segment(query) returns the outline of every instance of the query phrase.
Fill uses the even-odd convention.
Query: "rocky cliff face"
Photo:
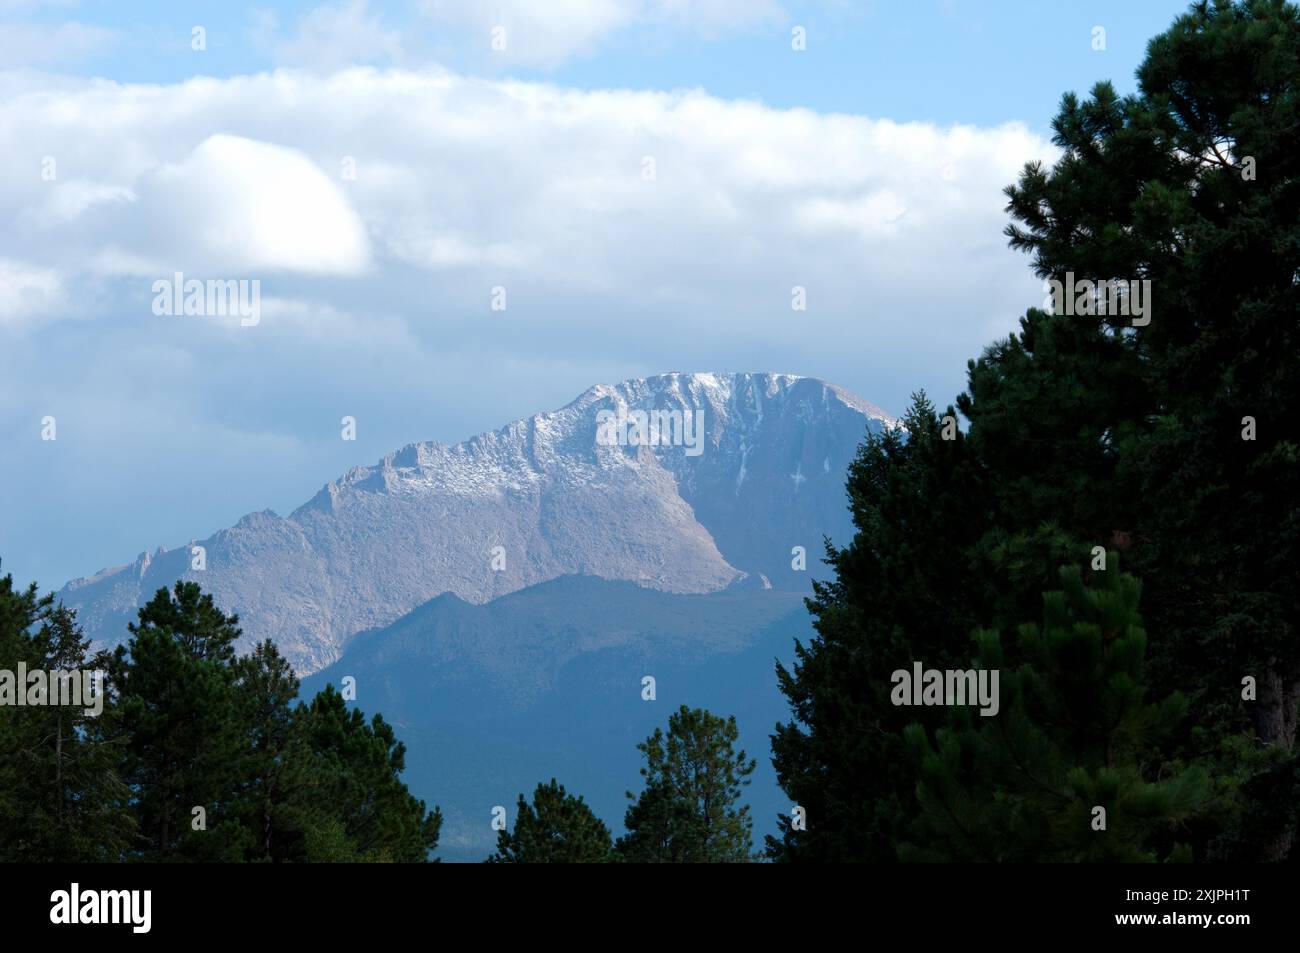
[[[631,582],[668,593],[703,593],[737,584],[806,591],[809,575],[818,572],[823,534],[845,543],[851,530],[843,491],[845,468],[868,429],[895,425],[892,419],[865,401],[820,380],[773,374],[673,374],[593,387],[570,404],[454,445],[415,443],[330,483],[286,519],[266,510],[204,540],[206,570],[192,570],[189,545],[142,555],[133,563],[68,583],[57,595],[77,610],[88,635],[108,645],[122,640],[137,605],[181,578],[199,582],[225,609],[238,611],[247,640],[273,639],[302,675],[335,661],[353,634],[387,624],[443,592],[475,604],[563,575],[586,575]],[[796,545],[807,552],[807,570],[792,569]]]

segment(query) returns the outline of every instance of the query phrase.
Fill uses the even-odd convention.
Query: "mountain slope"
[[[78,612],[89,636],[105,644],[121,641],[138,605],[179,578],[197,580],[225,608],[239,613],[247,641],[273,638],[300,674],[315,671],[335,660],[356,632],[388,624],[442,592],[476,604],[568,573],[624,580],[667,593],[715,592],[749,575],[750,584],[805,591],[807,573],[791,569],[792,548],[803,546],[814,569],[824,534],[843,542],[851,530],[843,498],[844,471],[866,430],[894,424],[883,412],[841,389],[815,379],[773,374],[672,374],[591,388],[572,403],[456,445],[415,443],[333,481],[286,519],[266,510],[204,540],[206,570],[191,570],[189,546],[140,555],[134,563],[71,582],[57,595]],[[648,419],[669,422],[667,430],[637,430]],[[608,440],[611,418],[629,440]]]
[[[339,686],[346,675],[355,680],[356,703],[366,714],[383,713],[407,746],[406,784],[428,804],[441,806],[445,819],[439,855],[449,860],[481,860],[494,848],[491,808],[501,805],[513,815],[516,796],[553,777],[583,796],[614,832],[621,829],[627,790],[639,787],[637,745],[682,704],[737,717],[743,747],[759,761],[753,783],[744,794],[755,815],[756,841],[772,829],[774,813],[789,811],[765,753],[773,723],[789,715],[772,670],[777,657],[789,662],[794,640],[811,636],[810,618],[798,593],[737,587],[710,594],[674,594],[592,577],[561,577],[478,606],[444,594],[383,629],[360,633],[337,663],[303,681],[302,698],[309,699],[328,682]],[[655,699],[644,698],[644,677],[655,678]]]

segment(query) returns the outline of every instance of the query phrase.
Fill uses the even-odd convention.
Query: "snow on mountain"
[[[563,575],[591,575],[675,593],[706,593],[737,583],[803,590],[818,568],[824,534],[844,543],[851,532],[843,489],[845,470],[866,430],[897,425],[884,412],[842,389],[816,379],[776,374],[673,374],[592,387],[565,408],[520,420],[453,446],[430,442],[407,445],[370,467],[354,467],[286,518],[269,511],[254,513],[205,540],[206,570],[191,569],[190,545],[142,554],[133,563],[68,583],[58,597],[76,609],[88,635],[106,645],[121,641],[138,605],[180,578],[198,581],[225,609],[238,611],[247,640],[274,639],[299,673],[312,673],[338,658],[347,640],[362,630],[383,626],[445,591],[475,604]],[[806,551],[807,569],[791,568],[799,545]]]

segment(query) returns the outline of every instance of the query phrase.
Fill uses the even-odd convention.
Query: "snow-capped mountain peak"
[[[189,545],[142,555],[132,564],[69,583],[58,595],[78,611],[88,634],[105,644],[121,640],[138,605],[180,577],[199,581],[226,609],[238,611],[248,639],[274,638],[300,674],[311,672],[334,660],[354,633],[389,622],[444,591],[477,603],[565,574],[594,575],[672,592],[708,592],[762,576],[771,587],[806,590],[816,555],[801,570],[794,568],[796,547],[819,554],[823,534],[846,541],[849,528],[843,491],[844,471],[867,430],[898,425],[880,409],[830,383],[787,373],[674,373],[591,387],[565,407],[526,418],[456,444],[414,443],[346,472],[285,518],[265,510],[203,540],[207,568],[192,569]]]

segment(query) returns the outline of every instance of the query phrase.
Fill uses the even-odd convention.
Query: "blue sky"
[[[1187,7],[1185,0],[991,0],[749,2],[723,3],[717,18],[696,29],[670,17],[650,17],[578,40],[572,51],[542,63],[481,55],[474,27],[427,8],[457,5],[398,2],[365,4],[365,17],[383,31],[398,34],[430,61],[483,74],[545,80],[581,89],[700,87],[723,99],[754,98],[770,105],[948,123],[995,124],[1019,119],[1043,131],[1064,89],[1083,91],[1103,77],[1129,92],[1147,41]],[[104,36],[56,60],[60,71],[136,83],[176,83],[197,74],[226,77],[272,69],[286,62],[267,38],[288,38],[323,5],[313,0],[257,4],[202,0],[180,4],[159,0],[52,2],[14,0],[0,5],[15,20],[52,29],[75,23]],[[808,30],[807,56],[785,56],[792,26]],[[512,4],[478,0],[487,21],[507,21]],[[207,50],[199,63],[191,51],[191,27],[202,24],[207,32]],[[392,59],[376,49],[361,49],[348,60],[382,65]],[[1106,50],[1092,50],[1092,27],[1106,28]],[[749,19],[735,12],[759,11]]]
[[[1183,2],[791,2],[787,0],[522,0],[252,4],[0,0],[0,213],[10,225],[0,236],[0,549],[5,570],[52,587],[157,547],[182,545],[265,507],[286,514],[334,476],[417,439],[453,442],[570,400],[591,384],[674,370],[764,370],[823,376],[896,413],[918,387],[946,402],[963,386],[965,363],[1042,297],[1023,259],[1005,248],[1002,189],[1028,159],[1052,160],[1048,124],[1062,93],[1108,78],[1129,91],[1147,41],[1186,7]],[[204,280],[259,281],[261,318],[160,316],[151,309],[154,282],[179,272]],[[357,440],[339,440],[341,416],[357,418]],[[808,311],[791,309],[792,288],[806,289]],[[57,440],[40,440],[44,417],[57,420]],[[494,288],[509,294],[504,312],[489,307]],[[807,50],[791,49],[793,28],[806,30]],[[504,28],[505,50],[491,48],[493,27]],[[1096,26],[1105,29],[1105,50],[1092,49]]]

